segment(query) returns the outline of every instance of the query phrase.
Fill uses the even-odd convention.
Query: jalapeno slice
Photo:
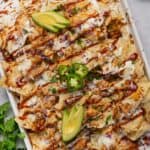
[[[71,68],[71,71],[76,74],[83,78],[88,74],[88,69],[84,64],[78,63],[74,63]]]
[[[83,80],[84,79],[79,76],[80,75],[74,74],[69,74],[67,77],[67,84],[68,90],[72,92],[78,90],[82,88],[84,84]]]
[[[63,76],[67,74],[68,72],[68,66],[64,65],[60,65],[58,69],[58,71],[59,75]]]

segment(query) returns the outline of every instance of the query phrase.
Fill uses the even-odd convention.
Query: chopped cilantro
[[[106,119],[105,124],[108,125],[112,119],[112,115],[108,115]]]
[[[50,82],[55,83],[59,80],[58,79],[56,76],[53,76],[50,81]]]
[[[56,88],[50,88],[49,91],[50,91],[54,94],[57,92]]]
[[[29,33],[27,29],[23,28],[23,30],[24,34],[25,34]]]
[[[16,150],[17,148],[17,144],[16,144],[18,139],[22,139],[24,138],[24,134],[22,133],[20,133],[19,129],[16,122],[15,122],[14,118],[5,119],[8,118],[7,114],[9,110],[10,106],[9,103],[6,103],[0,106],[0,138],[1,136],[0,141],[0,150]]]
[[[24,139],[25,138],[25,134],[24,133],[21,133],[17,134],[17,137],[21,139]]]
[[[77,7],[73,8],[71,13],[74,15],[78,14],[78,12],[82,9],[80,8]]]
[[[58,4],[54,10],[55,11],[62,11],[64,7],[63,6],[61,3],[59,6]]]
[[[136,63],[135,59],[133,62],[132,60],[132,64],[135,64]]]
[[[7,112],[9,108],[9,103],[6,103],[0,106],[0,122],[4,119]]]
[[[84,48],[84,43],[82,38],[80,38],[76,40],[76,43],[82,48]]]
[[[14,119],[15,118],[12,118],[8,120],[4,123],[4,132],[6,133],[10,133],[14,131],[16,128],[17,130],[17,125]]]
[[[83,44],[82,43],[82,39],[80,38],[76,40],[76,43],[79,45]]]
[[[13,141],[9,139],[5,139],[2,141],[0,141],[0,150],[15,150],[16,148],[16,141]]]
[[[71,29],[69,30],[72,35],[75,34],[75,30]]]

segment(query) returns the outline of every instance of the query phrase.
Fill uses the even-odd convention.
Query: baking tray
[[[130,31],[134,38],[134,40],[136,44],[137,49],[139,52],[142,58],[145,65],[144,66],[145,72],[148,78],[150,79],[150,71],[147,59],[146,58],[146,57],[141,41],[139,37],[135,23],[133,18],[129,7],[128,2],[127,0],[120,0],[121,2],[122,7],[126,16],[127,22],[129,23]],[[12,93],[8,90],[6,89],[7,94],[11,105],[15,116],[17,116],[19,111],[18,110],[15,98]],[[31,145],[30,140],[26,132],[23,128],[19,127],[21,132],[24,132],[25,134],[25,140],[24,138],[25,145],[27,149],[28,150],[32,150],[32,146]],[[100,8],[98,5],[96,0],[89,0],[95,7],[99,12]],[[2,67],[0,63],[0,70],[1,76],[4,76],[4,72]]]

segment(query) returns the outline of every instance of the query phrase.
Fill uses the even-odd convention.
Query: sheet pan
[[[150,79],[150,71],[147,59],[146,60],[146,56],[140,39],[137,31],[135,23],[130,10],[127,0],[121,0],[121,4],[124,11],[126,15],[127,20],[130,24],[130,29],[136,43],[137,48],[143,59],[143,61],[145,65],[145,71],[149,79]],[[19,115],[18,114],[18,109],[16,103],[15,98],[12,93],[8,90],[6,89],[9,99],[10,102],[15,116]],[[23,128],[20,127],[20,130],[25,133],[25,138],[24,140],[27,150],[32,150],[32,147],[28,136],[26,132]],[[92,2],[93,4],[98,11],[99,11],[100,7],[99,8],[96,0],[90,0],[91,4]],[[4,76],[4,72],[2,67],[0,64],[0,72],[2,76]]]

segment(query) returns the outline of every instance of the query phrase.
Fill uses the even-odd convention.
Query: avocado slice
[[[66,28],[66,25],[57,23],[53,25],[55,27],[59,29],[63,29]]]
[[[80,131],[84,115],[84,107],[81,105],[76,105],[72,107],[71,110],[64,110],[63,115],[62,131],[62,137],[64,142],[68,142],[75,138]]]
[[[49,11],[50,15],[54,17],[58,23],[63,24],[68,26],[70,23],[68,19],[67,19],[58,12],[53,11]]]
[[[42,26],[49,31],[55,32],[55,33],[59,32],[59,29],[54,26]]]
[[[50,13],[44,12],[40,13],[36,13],[32,14],[32,18],[35,23],[40,26],[48,30],[48,31],[57,32],[59,31],[59,29],[52,25],[56,24],[56,20],[51,17],[52,16],[48,14]]]

